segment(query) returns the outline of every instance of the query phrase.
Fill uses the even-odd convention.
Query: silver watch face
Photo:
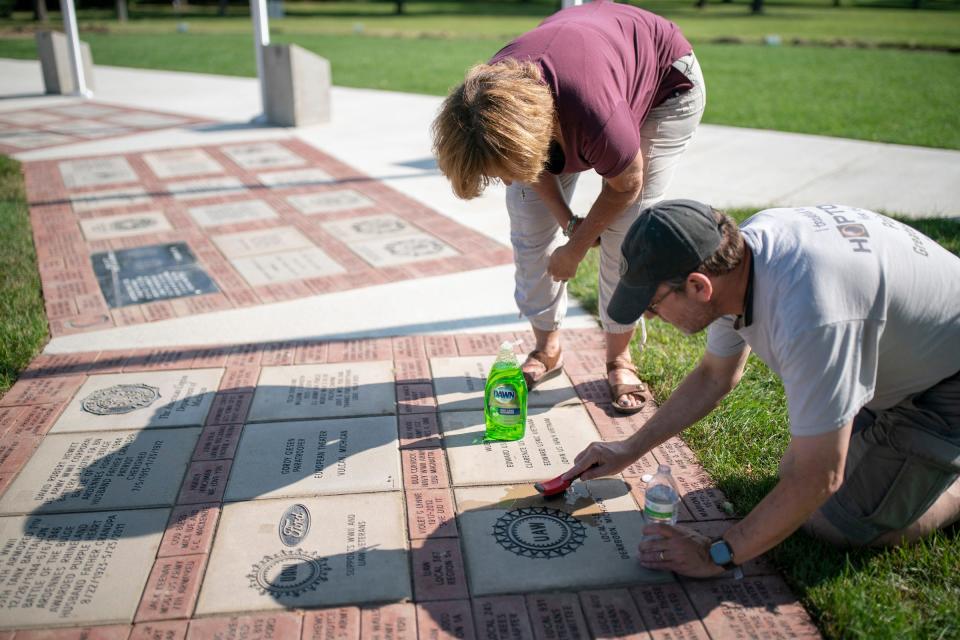
[[[732,562],[732,553],[730,548],[726,541],[722,540],[719,540],[711,544],[709,551],[711,558],[715,564],[722,566]]]

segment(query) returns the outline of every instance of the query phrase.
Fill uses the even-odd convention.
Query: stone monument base
[[[38,54],[41,64],[46,94],[56,94],[67,95],[75,93],[77,89],[71,65],[68,41],[66,35],[60,32],[52,31],[37,31],[36,36]],[[93,88],[93,66],[91,50],[87,43],[81,41],[80,48],[86,86],[89,90]]]
[[[264,48],[263,53],[266,92],[264,110],[269,123],[284,126],[300,126],[327,122],[330,118],[331,71],[329,61],[298,46],[292,45],[270,45]]]

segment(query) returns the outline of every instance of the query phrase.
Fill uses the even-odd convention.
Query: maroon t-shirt
[[[561,11],[548,18],[537,27],[508,44],[491,59],[491,64],[507,58],[538,63],[556,102],[565,151],[565,162],[561,170],[551,167],[555,172],[570,173],[593,169],[603,176],[616,177],[632,162],[640,148],[640,126],[650,110],[675,90],[689,89],[692,85],[686,77],[671,67],[672,62],[690,53],[693,49],[673,22],[632,6],[600,0]]]

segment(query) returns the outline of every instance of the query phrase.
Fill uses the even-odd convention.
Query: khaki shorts
[[[906,399],[894,407],[875,412],[863,408],[856,418],[847,458],[844,481],[839,490],[822,506],[821,513],[855,545],[866,545],[884,533],[903,529],[918,519],[956,479],[960,473],[960,371],[927,390]]]

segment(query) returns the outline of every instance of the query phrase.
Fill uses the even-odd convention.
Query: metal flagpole
[[[260,85],[261,101],[261,115],[255,120],[261,120],[265,119],[267,100],[265,71],[263,57],[263,49],[270,44],[270,38],[266,0],[250,0],[251,14],[253,22],[257,73]]]
[[[65,32],[67,37],[69,53],[75,82],[75,89],[73,94],[87,98],[91,98],[94,94],[87,88],[84,70],[76,19],[76,14],[73,0],[61,0]]]

